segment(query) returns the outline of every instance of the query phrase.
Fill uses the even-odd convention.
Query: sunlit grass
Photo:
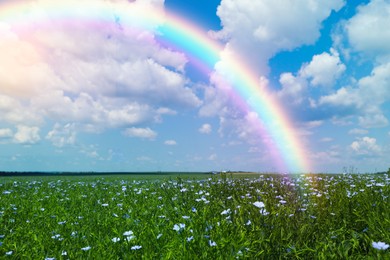
[[[390,178],[386,175],[322,175],[308,176],[252,175],[251,177],[218,175],[212,177],[194,178],[181,176],[142,179],[127,176],[107,177],[63,177],[59,179],[34,177],[2,180],[0,187],[0,257],[40,259],[50,258],[61,259],[123,259],[144,257],[148,259],[191,259],[195,258],[212,259],[258,258],[326,259],[367,258],[390,257],[390,253],[386,246],[390,243],[390,225],[389,188]]]

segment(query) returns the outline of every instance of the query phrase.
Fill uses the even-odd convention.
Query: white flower
[[[137,250],[142,248],[142,246],[136,245],[134,246],[133,247],[132,245],[131,250]]]
[[[161,238],[162,234],[160,234],[162,233],[158,234],[156,238],[158,239]]]
[[[45,260],[55,260],[55,258],[46,257]]]
[[[189,219],[191,217],[189,216],[182,216],[183,219]]]
[[[265,206],[266,205],[262,202],[257,201],[253,203],[253,205],[259,208],[264,208]]]
[[[92,247],[89,246],[81,248],[81,250],[86,251],[90,250],[91,248]]]
[[[193,240],[195,238],[192,236],[187,238],[187,242],[189,242]]]
[[[181,224],[175,224],[173,228],[173,230],[174,230],[178,232],[182,229],[186,228],[185,227],[185,224],[179,223]]]
[[[251,220],[248,220],[246,224],[247,225],[251,225]]]
[[[385,250],[390,247],[389,246],[389,245],[383,242],[372,242],[372,246],[376,249],[381,250]]]
[[[260,213],[265,216],[270,214],[269,213],[265,208],[264,208],[260,210]]]
[[[106,207],[110,205],[107,203],[103,203],[105,204],[101,204],[101,206]]]
[[[67,252],[66,251],[62,251],[61,255],[65,256],[66,254],[67,256]]]
[[[209,240],[209,245],[212,246],[217,246],[216,242],[215,242],[211,240]]]
[[[125,236],[129,236],[133,235],[133,231],[129,230],[131,231],[127,231],[122,234]]]
[[[229,209],[225,210],[224,209],[221,213],[221,215],[225,215],[230,214],[231,210]]]
[[[115,237],[110,240],[113,240],[111,241],[115,243],[120,241],[120,239],[121,238]]]
[[[4,254],[8,255],[12,255],[13,253],[13,251],[9,251]]]

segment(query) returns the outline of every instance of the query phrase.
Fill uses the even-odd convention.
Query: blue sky
[[[270,158],[262,136],[248,120],[251,111],[242,111],[219,86],[187,60],[184,54],[161,45],[156,41],[141,42],[127,31],[131,25],[120,31],[94,30],[75,24],[68,27],[50,22],[45,0],[20,0],[29,12],[38,12],[49,20],[45,26],[15,25],[8,16],[0,16],[0,162],[0,171],[209,171],[214,170],[279,171],[280,167]],[[133,1],[117,0],[104,2],[109,7],[106,11],[149,4],[155,8],[172,12],[196,24],[224,47],[223,52],[231,51],[242,57],[289,115],[300,141],[307,148],[303,158],[312,165],[312,172],[341,172],[346,169],[358,172],[386,171],[390,166],[390,46],[390,1],[381,0],[365,1],[351,1],[333,0],[317,3],[307,0],[285,2],[257,0],[247,1],[224,0],[220,1],[141,0]],[[147,28],[139,34],[155,40],[162,36],[152,29]],[[11,2],[2,0],[0,10],[6,10]],[[103,2],[99,0],[86,0],[86,6]],[[67,5],[79,8],[77,1],[69,0]],[[30,2],[36,2],[35,9],[31,9]]]

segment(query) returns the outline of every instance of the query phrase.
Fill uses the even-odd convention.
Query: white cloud
[[[11,129],[7,128],[1,128],[0,131],[0,138],[11,138],[13,135],[13,131]]]
[[[209,124],[203,124],[198,130],[200,133],[205,134],[210,134],[212,131],[212,126]]]
[[[22,125],[18,125],[17,127],[17,131],[14,136],[14,142],[21,144],[34,144],[40,141],[39,128],[37,127],[31,127]]]
[[[319,105],[330,105],[336,107],[341,107],[350,108],[350,113],[353,113],[358,116],[359,122],[362,127],[382,127],[388,125],[388,119],[384,114],[381,108],[382,105],[390,99],[390,88],[388,87],[390,84],[390,63],[379,65],[373,69],[371,75],[361,78],[357,83],[357,88],[350,88],[343,87],[339,89],[334,93],[326,96],[322,96],[319,101]]]
[[[341,75],[345,71],[346,67],[340,60],[338,52],[331,48],[330,53],[325,52],[318,55],[314,55],[311,62],[301,68],[300,75],[305,78],[310,79],[310,84],[313,86],[320,86],[331,87],[334,83]]]
[[[289,73],[281,73],[279,81],[282,86],[281,90],[277,92],[277,95],[281,98],[287,100],[292,100],[293,104],[301,104],[303,101],[305,97],[305,93],[307,90],[307,80],[301,77],[295,77],[293,74]]]
[[[63,125],[56,123],[51,131],[47,134],[46,139],[50,140],[53,144],[53,145],[58,147],[62,147],[66,145],[72,145],[74,144],[76,140],[76,136],[75,125],[73,124],[69,124]]]
[[[155,139],[157,135],[157,133],[149,128],[142,128],[130,127],[132,128],[127,128],[123,133],[125,136],[142,138],[147,139]]]
[[[65,14],[73,19],[73,23],[62,22],[49,14],[45,8],[51,5],[48,1],[40,1],[32,5],[24,4],[23,22],[17,27],[8,26],[6,19],[0,23],[0,48],[2,52],[0,59],[0,120],[16,125],[21,124],[39,125],[49,120],[58,121],[62,124],[73,123],[82,124],[95,131],[116,127],[126,127],[148,121],[161,121],[162,115],[174,115],[177,109],[199,107],[202,102],[188,85],[188,80],[184,73],[184,67],[188,61],[184,54],[161,46],[157,41],[155,35],[157,28],[163,21],[151,20],[141,24],[138,14],[141,8],[146,12],[145,8],[163,9],[163,0],[147,0],[130,3],[124,0],[112,1],[71,1],[65,1],[66,5],[75,7],[62,10]],[[82,10],[87,10],[94,21],[104,20],[104,26],[100,26],[98,30],[91,30],[90,23],[78,22],[78,19],[86,19]],[[23,32],[29,31],[28,38]]]
[[[362,138],[357,138],[357,140],[353,142],[350,146],[350,147],[356,154],[363,155],[377,154],[377,153],[381,152],[381,147],[375,142],[378,141],[374,138],[368,137],[367,136]]]
[[[338,52],[331,48],[330,53],[326,52],[316,55],[314,55],[310,63],[302,65],[296,76],[289,72],[281,73],[279,81],[282,87],[282,89],[277,92],[277,96],[282,99],[292,103],[294,105],[300,105],[306,98],[310,103],[308,95],[309,91],[309,86],[322,86],[331,89],[335,82],[346,69],[345,65],[340,60]],[[312,101],[312,107],[316,106],[315,102]]]
[[[281,50],[290,50],[296,47],[306,44],[313,44],[320,35],[321,22],[328,17],[332,10],[338,11],[344,4],[343,0],[335,0],[318,2],[309,0],[289,1],[272,1],[250,0],[234,1],[236,0],[222,0],[217,10],[217,14],[220,18],[223,26],[222,30],[213,35],[227,40],[226,51],[233,50],[252,62],[251,66],[255,65],[263,73],[268,72],[267,65],[268,59]]]
[[[368,54],[379,58],[383,56],[389,56],[390,50],[390,29],[388,25],[390,24],[390,2],[383,0],[372,0],[366,5],[360,6],[357,10],[357,14],[349,20],[347,22],[345,26],[348,36],[349,41],[354,50]]]
[[[177,145],[177,142],[174,140],[167,140],[163,143],[166,145],[172,146]]]

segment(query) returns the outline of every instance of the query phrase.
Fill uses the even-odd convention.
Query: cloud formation
[[[17,27],[4,21],[0,23],[0,47],[2,51],[0,58],[0,120],[15,125],[22,123],[37,127],[50,120],[63,125],[75,123],[79,126],[79,130],[102,131],[107,128],[124,127],[146,122],[161,121],[164,111],[173,111],[185,108],[197,108],[202,102],[189,86],[183,69],[188,60],[183,54],[161,46],[155,38],[156,29],[160,24],[149,24],[140,28],[126,20],[132,18],[120,16],[125,13],[130,15],[140,8],[145,8],[149,5],[155,8],[163,8],[163,1],[137,1],[131,4],[127,1],[87,1],[83,4],[91,7],[92,20],[75,12],[71,13],[73,21],[57,19],[49,14],[45,1],[41,0],[35,5],[26,5],[24,20]],[[71,0],[71,4],[67,1],[68,6],[81,4]],[[119,11],[124,8],[129,12]]]
[[[122,133],[126,136],[131,137],[135,137],[140,138],[153,140],[154,139],[157,137],[157,133],[151,129],[149,128],[144,128],[130,127],[132,128],[128,128]]]

